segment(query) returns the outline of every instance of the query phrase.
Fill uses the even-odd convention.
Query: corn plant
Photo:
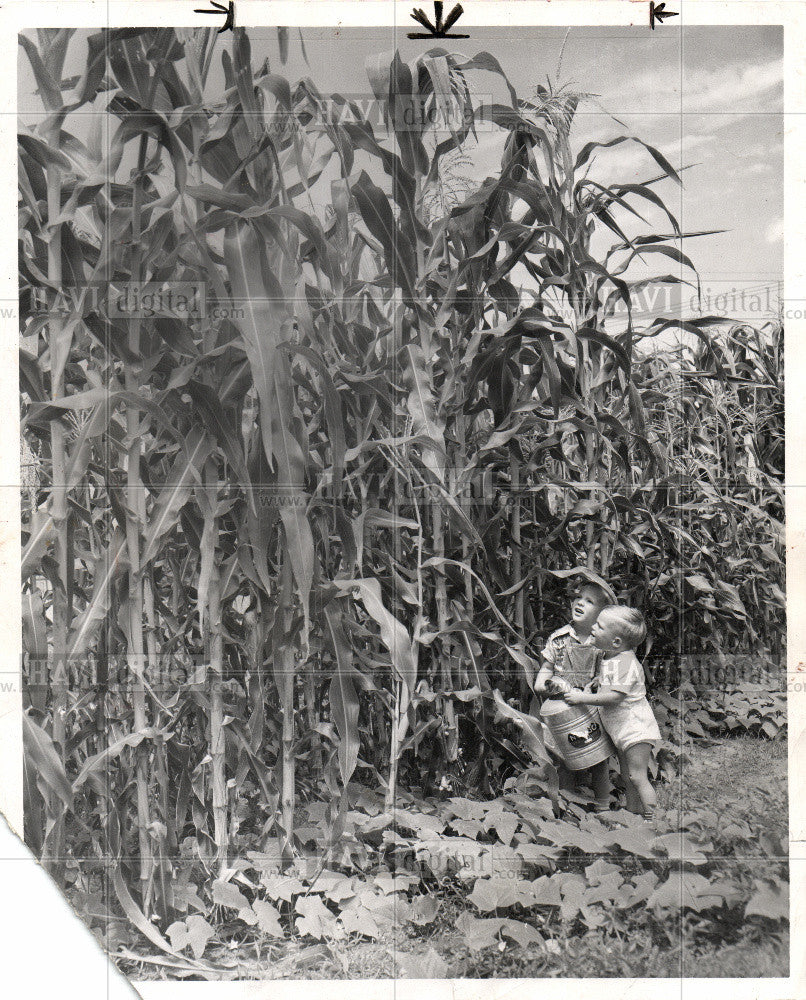
[[[776,339],[701,323],[693,328],[708,346],[664,374],[665,358],[637,351],[631,263],[660,256],[693,269],[674,243],[682,233],[653,187],[679,175],[658,151],[641,143],[654,174],[643,184],[601,185],[594,157],[635,137],[573,148],[574,115],[584,96],[551,86],[520,100],[493,55],[460,56],[436,47],[407,64],[397,52],[372,57],[366,71],[385,124],[379,127],[351,100],[254,65],[248,33],[236,28],[228,51],[212,32],[135,29],[90,35],[86,71],[76,83],[59,77],[70,33],[23,42],[51,117],[20,139],[23,428],[41,470],[23,552],[28,656],[53,663],[46,691],[30,689],[26,726],[28,830],[42,856],[61,838],[75,855],[111,858],[117,903],[153,944],[183,913],[178,858],[201,866],[213,903],[232,898],[232,862],[254,850],[287,869],[304,858],[348,866],[364,848],[345,835],[357,796],[378,794],[381,830],[406,795],[499,780],[489,762],[496,689],[529,678],[569,577],[624,576],[640,602],[667,595],[654,624],[668,643],[677,635],[667,562],[695,559],[696,536],[681,534],[680,500],[668,492],[683,463],[708,460],[699,442],[716,437],[730,396],[730,439],[751,437],[756,492],[774,488],[781,452]],[[465,155],[482,115],[506,135],[497,175],[444,197],[444,166]],[[114,306],[126,287],[202,287],[211,309],[128,315]],[[71,111],[91,103],[111,131],[82,143],[64,129]],[[510,104],[478,109],[468,81],[477,72],[503,78]],[[644,202],[664,211],[672,234],[627,234]],[[738,426],[760,366],[770,386],[753,430]],[[667,386],[679,370],[703,389],[682,410]],[[706,620],[711,605],[694,594],[706,649],[726,638]],[[219,52],[225,92],[212,98],[206,80]],[[671,455],[663,443],[683,421],[692,439]],[[601,260],[593,257],[594,236],[607,230],[616,239]],[[728,549],[714,556],[708,581],[727,576]],[[549,788],[556,779],[550,762],[538,759],[535,773]],[[59,287],[77,289],[66,311],[53,305]],[[731,523],[758,538],[736,502]],[[452,123],[443,133],[431,127],[435,107]],[[706,368],[728,396],[707,393]],[[610,321],[616,304],[627,318],[615,333]],[[771,612],[759,643],[781,619]]]

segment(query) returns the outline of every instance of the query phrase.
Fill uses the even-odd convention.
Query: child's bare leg
[[[628,771],[629,779],[637,792],[641,803],[641,812],[645,814],[652,814],[657,802],[656,795],[648,776],[648,770],[651,748],[651,744],[644,742],[629,747],[624,753]]]
[[[609,801],[611,789],[611,785],[609,771],[609,758],[591,767],[591,782],[594,794],[597,810],[605,810],[609,809]]]
[[[564,763],[559,763],[558,769],[559,786],[561,790],[575,792],[578,787],[576,772],[572,771],[566,767]]]
[[[627,756],[627,752],[619,750],[618,755],[621,776],[625,786],[626,798],[626,809],[631,812],[641,814],[644,812],[643,804],[638,790],[633,783],[630,776],[630,764]]]

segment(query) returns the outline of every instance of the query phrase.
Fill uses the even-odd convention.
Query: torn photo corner
[[[0,981],[68,987],[60,956],[71,956],[78,996],[195,992],[290,997],[299,987],[345,997],[359,979],[378,996],[567,993],[568,983],[614,998],[634,984],[648,998],[704,990],[733,998],[804,996],[804,785],[803,460],[804,184],[803,3],[487,3],[411,6],[387,2],[240,4],[3,5],[5,148],[17,152],[0,161],[1,189],[5,420],[1,422],[4,653],[0,667],[0,808],[13,833],[3,829]]]

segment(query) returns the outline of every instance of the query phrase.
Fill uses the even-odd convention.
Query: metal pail
[[[541,714],[569,770],[581,770],[586,769],[605,760],[616,753],[615,749],[605,731],[598,713],[594,707],[580,705],[571,705],[555,699],[549,699],[542,704]]]

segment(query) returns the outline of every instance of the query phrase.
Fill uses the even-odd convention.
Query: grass
[[[721,817],[712,832],[716,843],[724,842],[729,825],[743,820],[752,829],[752,838],[743,848],[741,853],[768,857],[760,842],[763,835],[773,836],[784,848],[788,840],[787,743],[782,739],[771,741],[751,735],[716,742],[711,746],[695,746],[687,751],[679,777],[670,783],[657,785],[658,807],[667,811],[684,813],[705,807]],[[732,841],[728,840],[723,845],[729,849]]]

